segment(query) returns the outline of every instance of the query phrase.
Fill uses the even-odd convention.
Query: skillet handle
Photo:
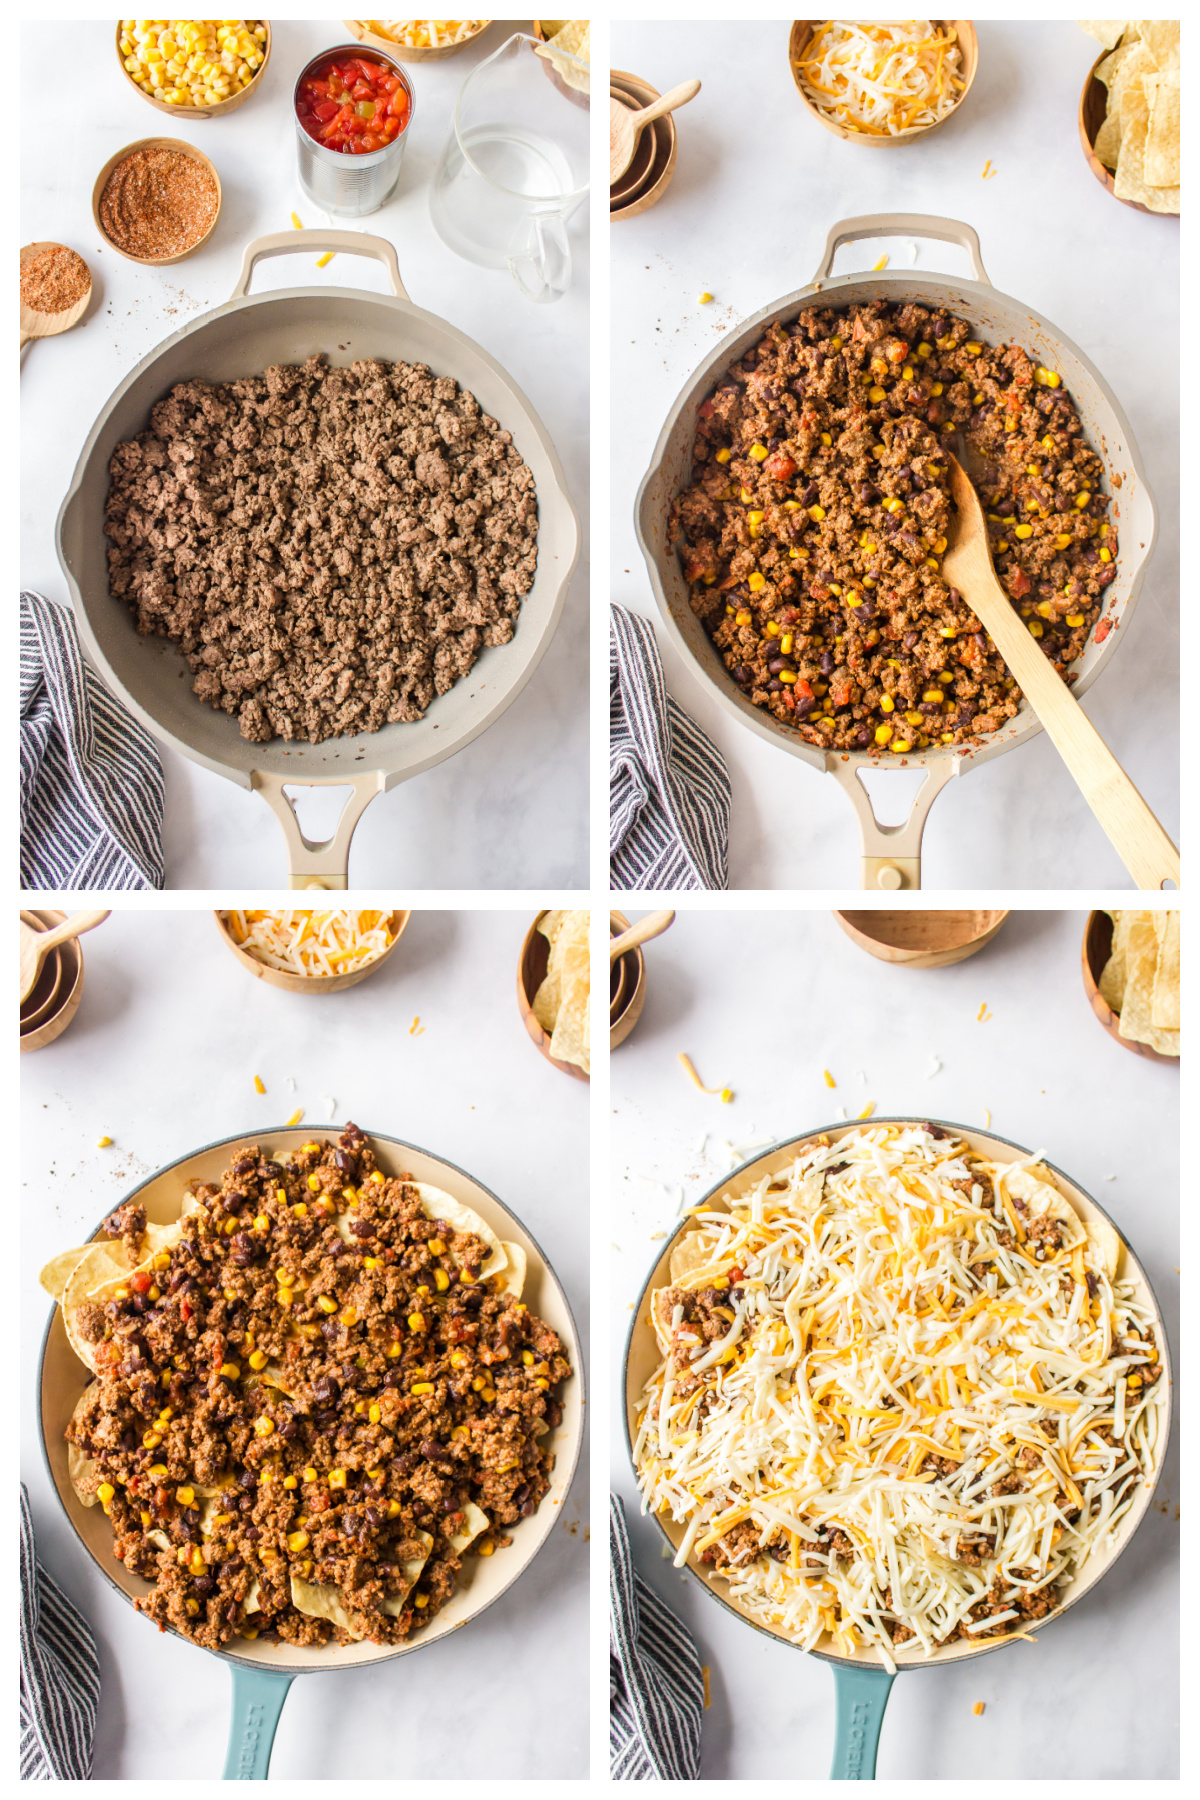
[[[981,250],[977,233],[967,223],[933,215],[909,214],[878,214],[857,217],[840,222],[830,229],[821,259],[813,278],[814,283],[829,279],[836,250],[846,242],[883,237],[903,236],[924,237],[957,244],[969,253],[975,279],[989,286],[993,286],[982,263]]]
[[[960,772],[959,758],[950,755],[927,765],[925,778],[913,802],[908,818],[899,825],[881,825],[876,819],[869,794],[857,776],[855,766],[834,751],[826,756],[826,772],[833,775],[849,798],[859,819],[863,846],[861,885],[864,890],[894,892],[921,888],[920,847],[929,808],[947,782]]]
[[[400,275],[395,248],[388,240],[368,234],[325,228],[315,228],[267,234],[252,241],[245,250],[242,267],[230,299],[246,297],[254,264],[259,260],[302,251],[326,251],[371,257],[385,264],[396,298],[409,299]]]
[[[229,1740],[222,1780],[267,1780],[275,1731],[293,1676],[259,1668],[249,1668],[234,1661],[231,1665],[233,1689]]]
[[[834,1664],[833,1669],[836,1703],[835,1745],[830,1780],[875,1779],[877,1747],[884,1713],[894,1676],[883,1667]]]
[[[345,890],[348,886],[348,857],[351,838],[364,809],[386,786],[382,771],[316,780],[286,777],[262,771],[251,771],[251,789],[261,794],[282,826],[287,846],[290,889],[310,889]],[[352,791],[340,817],[334,837],[316,844],[304,837],[295,810],[285,790],[285,781],[292,786],[321,787],[351,787]]]

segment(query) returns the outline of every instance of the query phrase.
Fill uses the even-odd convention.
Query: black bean
[[[954,587],[948,588],[948,599],[951,605],[956,605],[960,602],[961,598],[959,591]]]
[[[768,670],[770,674],[777,675],[791,666],[783,657],[776,657],[768,662]]]
[[[823,652],[819,661],[819,667],[822,673],[827,675],[832,673],[835,665],[833,655],[828,652]]]
[[[819,492],[819,484],[815,481],[809,483],[805,488],[801,496],[801,500],[804,505],[811,505],[817,500]]]
[[[873,735],[871,727],[867,725],[859,728],[855,735],[854,742],[857,747],[864,747],[870,743]]]
[[[1117,572],[1115,565],[1110,564],[1103,567],[1100,571],[1098,578],[1098,583],[1101,588],[1106,588],[1115,578]]]
[[[263,1174],[278,1182],[283,1182],[286,1174],[285,1170],[279,1163],[271,1161],[263,1164]]]
[[[244,1514],[248,1514],[253,1511],[255,1502],[252,1496],[248,1494],[243,1494],[238,1501],[238,1510]]]
[[[244,1175],[253,1171],[255,1167],[255,1163],[253,1159],[249,1158],[241,1158],[233,1166],[233,1173],[238,1176]]]
[[[904,634],[902,642],[904,650],[909,650],[913,649],[918,641],[919,634],[913,630]]]
[[[349,1177],[354,1175],[357,1171],[358,1164],[356,1156],[338,1148],[335,1152],[335,1163],[341,1173]]]
[[[446,1447],[438,1440],[430,1438],[421,1442],[420,1447],[421,1455],[427,1459],[436,1461],[449,1459]]]
[[[356,1238],[372,1238],[375,1234],[375,1227],[369,1220],[353,1220],[350,1229]]]
[[[798,718],[803,718],[812,710],[816,703],[815,697],[798,694],[796,698],[795,713]]]
[[[220,1567],[220,1577],[225,1580],[230,1580],[241,1571],[242,1564],[239,1559],[234,1558],[222,1563]]]
[[[213,1578],[207,1574],[196,1578],[193,1583],[194,1588],[197,1593],[202,1595],[206,1595],[212,1591],[214,1584]]]
[[[859,489],[859,497],[861,502],[865,504],[872,504],[879,499],[879,489],[870,483],[863,483]]]
[[[773,678],[768,680],[765,684],[769,692],[782,692],[784,684],[777,679]]]

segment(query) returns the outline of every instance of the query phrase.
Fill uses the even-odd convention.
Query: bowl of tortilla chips
[[[1178,1064],[1180,1019],[1180,915],[1176,910],[1091,911],[1084,933],[1082,962],[1084,986],[1097,1019],[1114,1040],[1135,1054],[1157,1061]]]
[[[524,941],[518,967],[518,1003],[527,1031],[534,1044],[553,1066],[579,1080],[590,1081],[590,914],[586,911],[547,910],[538,914]]]
[[[1180,215],[1180,21],[1080,21],[1084,30],[1102,44],[1103,50],[1085,82],[1079,109],[1079,136],[1090,167],[1105,189],[1123,203],[1141,212]]]

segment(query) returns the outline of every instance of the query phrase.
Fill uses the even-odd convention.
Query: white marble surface
[[[852,1119],[873,1099],[880,1115],[936,1117],[994,1132],[1047,1155],[1107,1209],[1135,1247],[1163,1308],[1173,1352],[1178,1345],[1178,1072],[1134,1056],[1109,1039],[1092,1016],[1078,972],[1084,913],[1014,912],[990,947],[962,965],[934,972],[891,968],[859,951],[828,913],[685,913],[648,951],[648,1000],[636,1032],[612,1057],[611,1365],[619,1388],[618,1360],[641,1286],[675,1223],[681,1192],[692,1205],[728,1168],[712,1138],[701,1155],[699,1137],[778,1139],[831,1123],[841,1106]],[[1012,1645],[973,1664],[905,1675],[892,1692],[880,1744],[879,1779],[1172,1779],[1177,1777],[1179,1472],[1173,1444],[1152,1511],[1119,1562],[1099,1586],[1029,1645]],[[616,1394],[612,1430],[613,1485],[624,1495],[640,1572],[686,1620],[711,1671],[712,1707],[704,1716],[704,1776],[720,1779],[825,1779],[833,1738],[833,1676],[821,1663],[761,1636],[707,1600],[694,1579],[662,1560],[658,1527],[639,1516]],[[737,1097],[728,1105],[695,1091],[675,1058],[688,1051],[705,1083],[728,1083]],[[1137,1704],[1130,1704],[1130,1659],[1137,1664]],[[983,1001],[993,1016],[976,1022]],[[928,1079],[932,1055],[943,1067]]]
[[[1083,704],[1172,836],[1178,834],[1178,220],[1136,214],[1107,195],[1085,165],[1075,122],[1081,87],[1098,48],[1073,22],[977,21],[981,66],[960,114],[922,143],[878,152],[838,140],[807,115],[795,91],[787,61],[787,21],[728,23],[614,23],[611,62],[665,89],[688,76],[702,79],[703,92],[678,115],[679,161],[671,188],[656,207],[612,230],[613,598],[653,618],[656,611],[632,527],[633,501],[663,420],[696,365],[747,315],[810,280],[832,223],[871,212],[924,212],[968,221],[976,228],[991,281],[1046,316],[1096,363],[1129,416],[1160,511],[1160,537],[1125,644]],[[924,884],[942,888],[1129,887],[1130,879],[1044,735],[952,783],[937,801],[924,837]],[[659,631],[669,688],[724,751],[734,787],[729,884],[736,888],[817,888],[858,883],[859,839],[851,808],[832,782],[753,736],[723,712]],[[901,241],[844,247],[835,272],[869,270],[884,249],[901,268],[909,256]],[[967,275],[966,256],[954,247],[922,243],[917,268]],[[989,158],[996,178],[980,180]]]
[[[25,85],[31,89],[47,55],[54,59],[63,126],[26,140],[22,155],[21,242],[56,238],[82,253],[93,271],[94,299],[83,326],[25,351],[22,370],[22,583],[64,603],[69,598],[52,542],[57,511],[88,430],[116,384],[157,342],[230,294],[249,240],[287,227],[293,208],[309,227],[328,223],[299,192],[291,104],[294,76],[313,53],[346,40],[340,20],[277,21],[264,88],[228,118],[190,123],[158,113],[129,89],[116,65],[112,20],[72,23],[72,55],[63,58],[61,23],[25,20],[20,33]],[[576,572],[555,639],[529,685],[495,726],[461,753],[373,802],[355,835],[350,876],[357,887],[497,888],[584,884],[587,870],[587,557]],[[463,262],[437,238],[428,215],[428,184],[450,123],[454,98],[469,69],[502,44],[504,21],[450,59],[412,66],[416,108],[398,190],[381,210],[365,219],[336,223],[392,239],[413,302],[449,320],[494,355],[528,396],[558,450],[577,509],[586,517],[588,494],[588,240],[586,207],[570,227],[576,282],[563,301],[541,307],[525,301],[508,275]],[[160,271],[138,266],[102,248],[90,214],[93,181],[110,154],[141,136],[182,136],[212,157],[224,187],[223,213],[213,238],[196,256]],[[166,884],[171,888],[278,887],[286,877],[281,833],[258,797],[167,750]],[[253,291],[324,282],[385,293],[387,277],[379,264],[340,257],[319,271],[311,255],[259,265]]]
[[[515,968],[529,917],[516,913],[417,913],[386,967],[351,991],[319,999],[281,993],[246,975],[220,942],[209,914],[118,913],[86,940],[86,990],[77,1018],[56,1043],[23,1059],[22,1471],[31,1491],[40,1554],[55,1578],[83,1608],[99,1639],[102,1685],[95,1779],[216,1780],[223,1762],[230,1677],[218,1660],[155,1630],[103,1582],[63,1517],[43,1468],[35,1419],[36,1361],[49,1307],[36,1275],[47,1256],[80,1240],[142,1174],[214,1138],[278,1126],[303,1104],[316,1130],[336,1099],[336,1118],[395,1133],[461,1164],[510,1205],[538,1240],[563,1285],[585,1345],[588,1301],[587,1088],[555,1071],[528,1042],[515,1000]],[[297,1680],[285,1707],[274,1752],[272,1779],[581,1778],[587,1769],[587,1464],[585,1452],[559,1526],[515,1587],[464,1631],[394,1664]],[[415,1014],[426,1030],[408,1035]],[[253,1092],[256,1071],[268,1092]]]

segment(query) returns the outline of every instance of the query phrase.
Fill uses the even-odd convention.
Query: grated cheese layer
[[[307,977],[341,975],[358,968],[382,955],[394,940],[388,911],[337,911],[333,912],[233,910],[219,914],[237,945],[253,957],[276,970]]]
[[[1007,1165],[985,1163],[964,1144],[920,1125],[865,1128],[807,1147],[786,1169],[701,1211],[672,1256],[672,1285],[651,1297],[663,1360],[641,1395],[634,1456],[644,1505],[687,1527],[675,1563],[700,1560],[728,1579],[732,1596],[769,1627],[810,1649],[823,1640],[844,1655],[870,1647],[890,1669],[900,1645],[925,1656],[950,1639],[978,1642],[1020,1632],[1059,1605],[1061,1585],[1114,1545],[1118,1524],[1155,1468],[1165,1430],[1166,1394],[1150,1311],[1119,1276],[1120,1241],[1109,1227],[1085,1227],[1035,1158]]]
[[[964,85],[960,74],[961,56],[952,27],[940,33],[933,21],[866,22],[833,20],[818,24],[797,67],[805,95],[820,112],[840,125],[876,136],[889,136],[940,122],[957,103]]]

